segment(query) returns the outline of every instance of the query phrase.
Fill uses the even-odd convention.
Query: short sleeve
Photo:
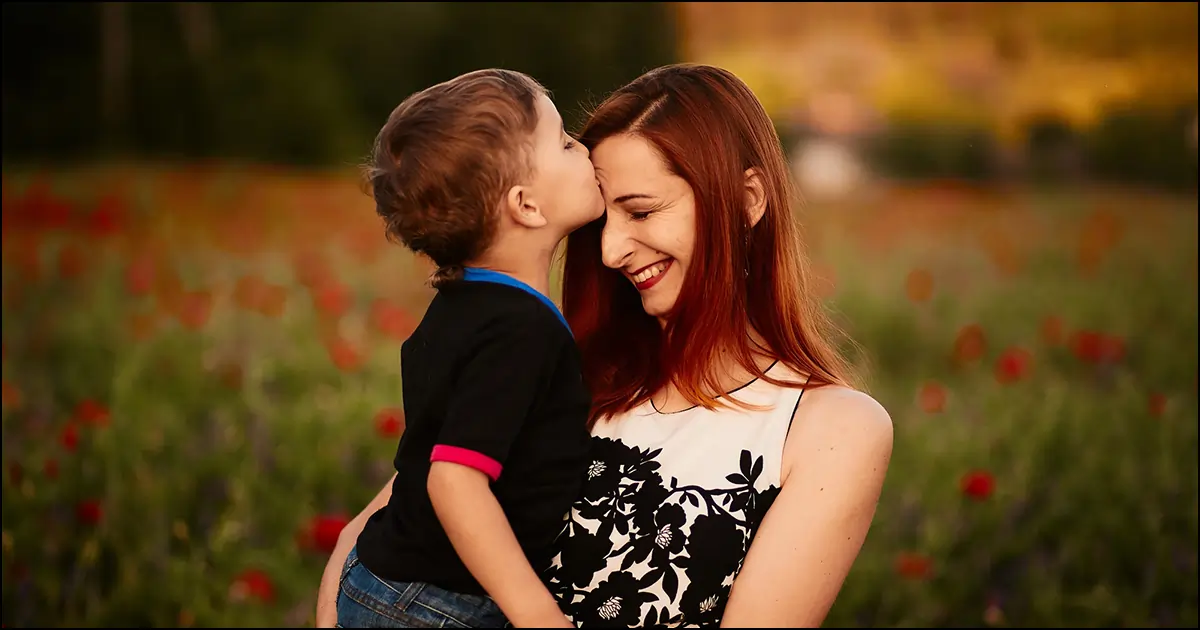
[[[520,432],[539,398],[546,390],[562,339],[544,324],[536,321],[504,319],[498,321],[484,329],[470,345],[469,353],[450,396],[445,420],[431,455],[431,461],[449,461],[480,470],[494,481],[498,479],[512,444]]]

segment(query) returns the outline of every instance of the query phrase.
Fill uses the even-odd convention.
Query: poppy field
[[[3,193],[3,622],[5,626],[303,626],[311,623],[318,580],[339,530],[389,478],[396,441],[404,430],[398,350],[434,294],[423,283],[430,266],[384,239],[381,224],[353,174],[207,164],[183,167],[118,166],[4,173]],[[854,340],[865,386],[893,416],[896,438],[892,464],[871,532],[826,626],[1195,626],[1197,622],[1197,199],[1119,190],[1006,190],[927,184],[888,188],[849,203],[807,206],[801,211],[818,291]]]

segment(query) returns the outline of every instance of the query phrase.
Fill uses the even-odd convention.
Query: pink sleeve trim
[[[495,460],[479,452],[459,447],[447,445],[434,445],[431,456],[430,462],[441,461],[455,463],[479,470],[484,473],[493,481],[498,480],[502,470],[502,465]]]

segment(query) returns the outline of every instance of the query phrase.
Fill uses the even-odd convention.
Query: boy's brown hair
[[[409,96],[395,108],[377,135],[365,175],[379,214],[384,220],[388,240],[399,241],[415,253],[428,255],[439,268],[430,281],[435,288],[461,278],[464,264],[484,252],[492,243],[497,223],[497,209],[507,191],[532,172],[532,137],[537,124],[536,99],[547,92],[537,81],[520,72],[501,69],[485,69],[467,73]]]

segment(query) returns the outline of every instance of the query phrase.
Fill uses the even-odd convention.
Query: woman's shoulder
[[[831,384],[815,387],[809,387],[796,409],[796,419],[813,414],[846,414],[865,422],[882,422],[890,425],[890,417],[885,408],[876,399],[866,392],[849,387]]]
[[[838,458],[860,458],[887,462],[890,457],[893,440],[893,425],[890,415],[878,401],[866,392],[838,385],[827,385],[806,390],[796,407],[784,449],[785,464],[803,459],[810,459],[816,454],[838,453]]]

